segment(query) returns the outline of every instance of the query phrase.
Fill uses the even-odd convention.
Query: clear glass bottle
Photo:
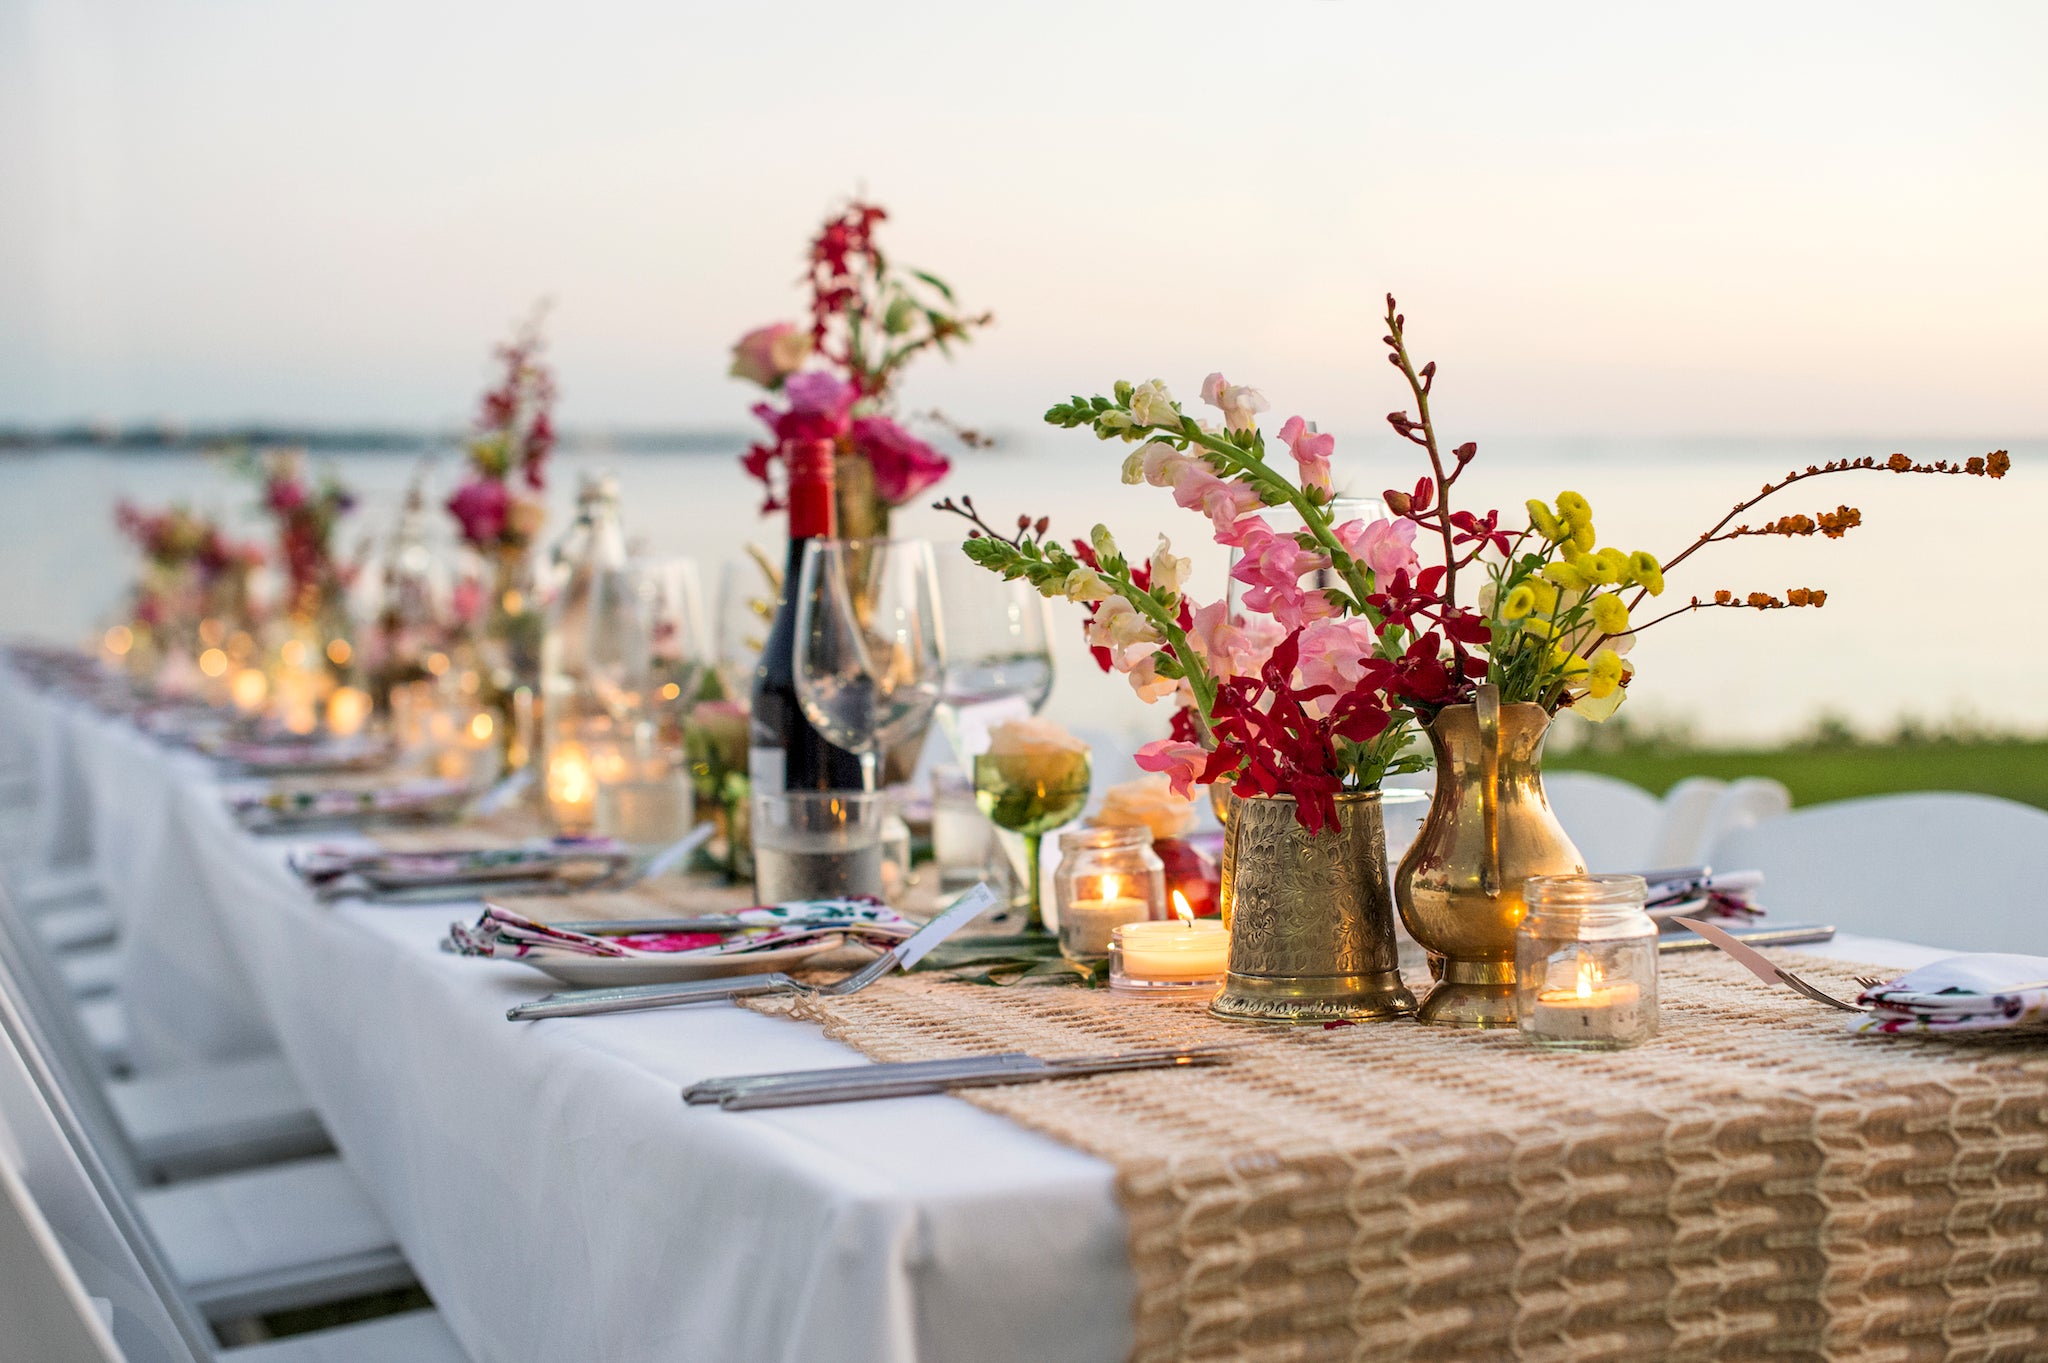
[[[1112,931],[1125,923],[1168,918],[1164,863],[1153,850],[1151,830],[1143,826],[1083,827],[1060,834],[1059,845],[1062,857],[1054,876],[1060,950],[1070,960],[1090,962],[1108,959]]]
[[[582,493],[584,529],[569,539],[569,553],[559,567],[560,587],[549,607],[541,654],[541,718],[544,785],[560,826],[586,825],[594,812],[595,778],[589,769],[603,751],[636,744],[646,720],[645,699],[650,660],[648,635],[637,579],[630,565],[620,520],[617,482],[608,475],[587,482]]]
[[[1539,1044],[1574,1049],[1607,1050],[1635,1045],[1655,1035],[1657,1028],[1658,927],[1645,910],[1647,888],[1643,877],[1626,874],[1581,874],[1533,877],[1524,882],[1527,913],[1516,933],[1517,1019],[1522,1035]]]

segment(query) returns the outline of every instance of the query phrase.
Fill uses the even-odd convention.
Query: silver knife
[[[722,1077],[701,1081],[683,1090],[684,1102],[693,1105],[716,1104],[732,1093],[777,1088],[797,1088],[841,1081],[860,1075],[874,1076],[888,1075],[924,1079],[971,1073],[988,1067],[1025,1069],[1038,1067],[1042,1062],[1025,1052],[1010,1052],[997,1055],[981,1055],[920,1061],[834,1067],[811,1070]]]
[[[1236,1047],[1191,1046],[1166,1050],[1037,1062],[1028,1066],[986,1064],[974,1071],[947,1078],[924,1078],[908,1075],[871,1073],[888,1066],[857,1067],[848,1078],[840,1082],[739,1090],[719,1100],[722,1110],[738,1111],[909,1096],[928,1096],[963,1087],[986,1087],[1145,1069],[1184,1068],[1223,1062]]]

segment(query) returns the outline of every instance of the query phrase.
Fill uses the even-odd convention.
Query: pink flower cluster
[[[773,432],[774,443],[754,445],[741,459],[746,472],[772,487],[766,511],[779,506],[769,476],[782,448],[793,441],[829,440],[863,458],[872,467],[877,495],[891,507],[904,505],[941,480],[950,469],[950,461],[888,416],[876,414],[855,417],[852,411],[861,394],[854,384],[823,370],[789,374],[782,385],[788,407],[783,410],[764,402],[751,409]]]

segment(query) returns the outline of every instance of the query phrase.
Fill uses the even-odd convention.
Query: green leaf
[[[930,286],[942,295],[950,304],[957,301],[950,287],[937,277],[921,270],[912,269],[907,272]]]

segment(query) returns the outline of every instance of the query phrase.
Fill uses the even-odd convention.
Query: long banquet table
[[[457,1335],[477,1360],[1049,1360],[1118,1360],[1131,1352],[1133,1279],[1111,1165],[964,1102],[940,1097],[739,1115],[683,1105],[678,1090],[706,1076],[859,1062],[857,1054],[811,1025],[721,1005],[539,1024],[507,1024],[503,1012],[547,983],[525,966],[444,955],[438,946],[448,923],[475,906],[388,907],[317,903],[284,865],[292,840],[254,837],[232,822],[209,764],[151,742],[128,724],[0,675],[0,717],[34,731],[46,786],[60,769],[77,785],[49,829],[76,843],[88,819],[94,865],[123,921],[123,983],[141,1066],[165,1068],[279,1046]],[[1841,956],[1911,966],[1941,953],[1905,944],[1841,938]]]

